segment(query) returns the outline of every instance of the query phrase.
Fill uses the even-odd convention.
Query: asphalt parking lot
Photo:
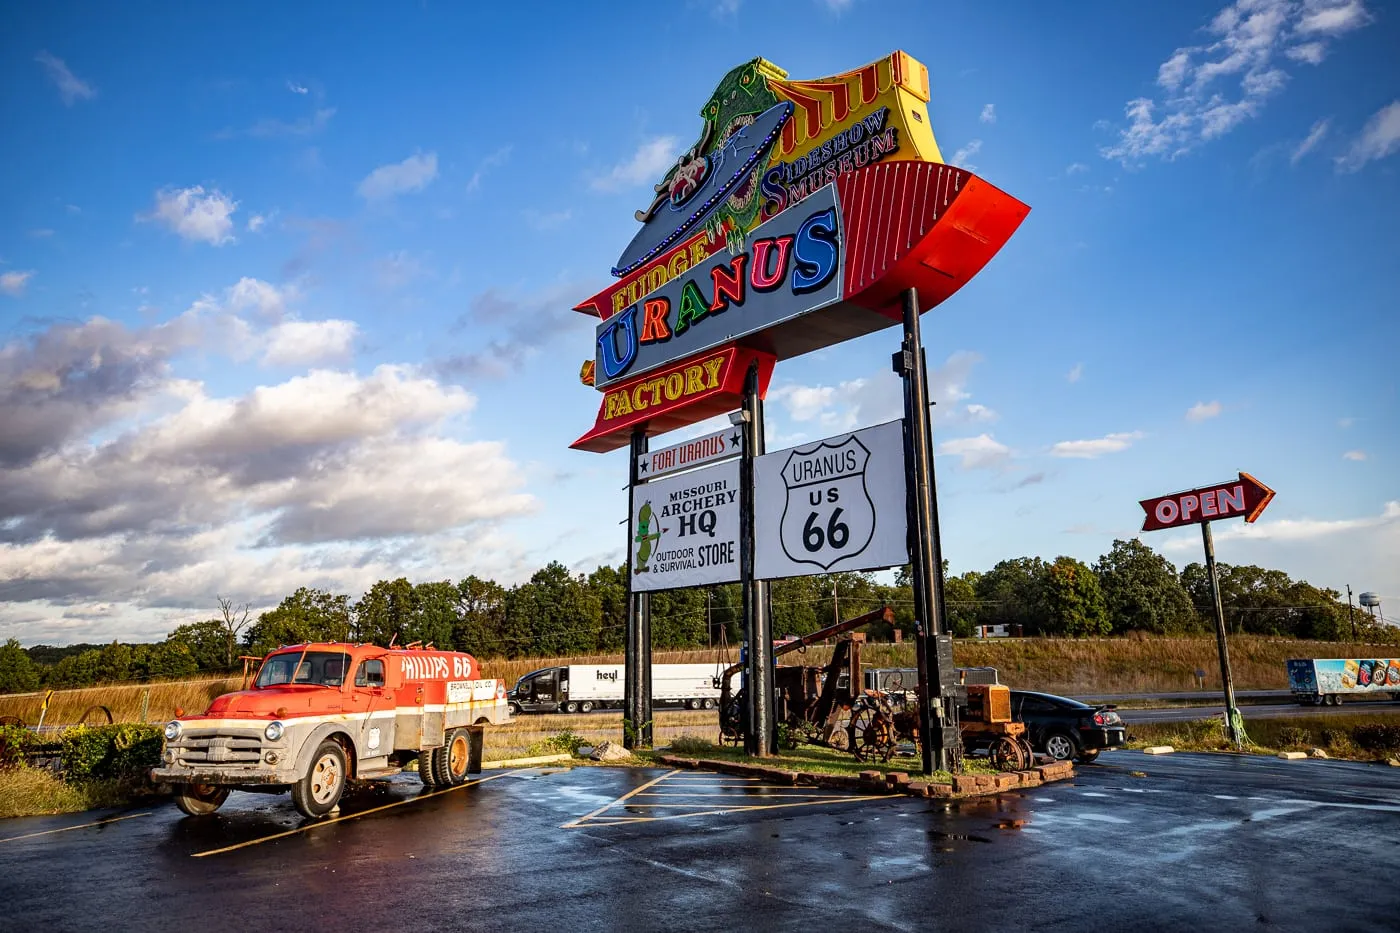
[[[1156,758],[1120,750],[1083,769],[1075,781],[959,802],[867,797],[703,773],[590,767],[487,772],[478,784],[427,794],[409,777],[356,793],[333,822],[302,823],[286,797],[236,794],[214,818],[183,818],[172,805],[0,822],[0,925],[15,929],[319,930],[337,928],[433,930],[620,929],[686,930],[847,928],[864,930],[1148,928],[1395,929],[1400,909],[1400,769],[1346,762],[1184,755]]]

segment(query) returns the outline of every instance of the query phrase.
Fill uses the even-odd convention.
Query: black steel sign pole
[[[906,471],[911,481],[911,565],[916,619],[921,693],[920,732],[924,773],[949,769],[953,762],[948,743],[956,740],[956,727],[951,730],[944,689],[952,683],[951,646],[942,629],[941,549],[936,527],[936,511],[926,378],[920,332],[917,290],[907,289],[903,297],[904,338],[901,350],[893,356],[894,370],[902,376],[904,384],[906,446]]]
[[[1240,729],[1241,718],[1236,703],[1231,666],[1229,658],[1224,615],[1219,588],[1213,539],[1209,520],[1201,523],[1205,556],[1211,590],[1226,710],[1226,727],[1232,743],[1239,747],[1244,743]]]
[[[742,607],[747,645],[744,668],[746,704],[745,750],[750,756],[766,757],[777,753],[777,739],[773,693],[775,675],[768,582],[755,579],[755,459],[765,453],[763,403],[760,397],[758,365],[754,363],[750,366],[745,379],[742,410],[744,439],[740,465],[741,574]]]
[[[624,727],[624,748],[651,748],[653,744],[650,611],[650,593],[632,590],[632,561],[636,560],[633,520],[636,514],[635,500],[639,478],[638,465],[642,456],[648,452],[648,438],[643,426],[632,431],[629,473],[629,506],[627,555],[629,555],[627,613],[625,640]]]

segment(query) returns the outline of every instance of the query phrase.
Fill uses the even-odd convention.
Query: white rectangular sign
[[[908,562],[906,491],[902,420],[759,456],[755,463],[755,573],[759,580],[899,566]]]
[[[648,481],[668,474],[737,456],[741,450],[742,434],[738,428],[731,428],[655,451],[650,451],[638,457],[638,477],[640,481]]]
[[[740,554],[739,461],[733,460],[664,479],[637,485],[632,491],[632,513],[630,524],[632,583],[633,591],[651,591],[739,581],[740,575]]]

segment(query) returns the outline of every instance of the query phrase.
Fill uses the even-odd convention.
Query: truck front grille
[[[175,751],[177,762],[182,765],[194,766],[228,764],[233,765],[257,764],[261,761],[262,751],[261,737],[256,733],[239,734],[193,735],[185,737]]]

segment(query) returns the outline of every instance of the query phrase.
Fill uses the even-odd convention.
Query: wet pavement
[[[1246,720],[1300,717],[1326,717],[1351,714],[1392,715],[1400,722],[1400,702],[1388,700],[1349,701],[1341,706],[1303,706],[1296,703],[1242,705],[1238,708]],[[1142,722],[1182,722],[1224,716],[1224,705],[1121,709],[1119,713],[1127,723]]]
[[[0,927],[15,929],[329,930],[819,930],[1044,929],[1396,929],[1400,908],[1400,769],[1346,762],[1184,755],[1155,758],[1118,750],[1083,768],[1075,781],[961,802],[865,797],[696,772],[593,768],[488,772],[479,784],[427,794],[409,776],[353,796],[338,819],[310,825],[298,819],[287,797],[236,794],[214,818],[183,818],[172,805],[0,822]]]

